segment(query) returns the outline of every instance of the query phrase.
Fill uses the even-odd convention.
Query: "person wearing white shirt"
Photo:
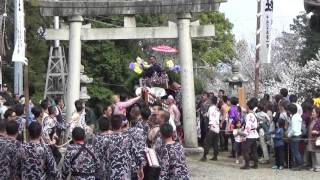
[[[297,107],[297,113],[301,116],[303,113],[302,106],[301,105],[297,103],[298,99],[296,95],[290,95],[289,98],[290,102],[296,105]]]
[[[303,165],[303,160],[299,150],[300,139],[302,132],[301,127],[302,129],[302,119],[300,115],[298,114],[297,110],[297,106],[294,104],[290,104],[288,107],[288,111],[291,116],[291,119],[289,123],[288,134],[288,135],[290,142],[290,147],[292,154],[293,159],[295,163],[295,168],[292,169],[294,170],[300,170],[302,165]]]
[[[248,110],[248,114],[247,114],[245,119],[246,121],[244,132],[246,140],[243,143],[242,151],[245,160],[245,164],[239,169],[249,169],[250,167],[250,156],[254,162],[254,165],[251,167],[255,169],[259,168],[258,167],[258,163],[257,146],[257,140],[259,137],[259,135],[257,131],[258,124],[257,119],[254,113],[253,109],[257,107],[259,101],[255,98],[251,98],[247,103]]]
[[[219,118],[220,120],[220,112],[218,108],[217,107],[218,98],[214,96],[213,96],[211,100],[211,106],[209,107],[208,112],[207,114],[209,119],[208,128],[208,132],[206,135],[204,142],[204,154],[202,158],[201,157],[201,161],[206,161],[207,159],[207,157],[206,157],[209,152],[210,146],[214,147],[213,148],[213,157],[210,159],[215,161],[217,160],[218,152],[218,147],[220,126]]]

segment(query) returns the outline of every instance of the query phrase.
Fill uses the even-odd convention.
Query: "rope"
[[[318,138],[295,138],[295,140],[303,141],[304,140],[310,140],[314,141]],[[219,132],[227,132],[231,134],[233,133],[233,131],[227,130],[219,130]],[[290,140],[290,138],[288,137],[286,137],[281,139],[285,140]],[[264,134],[267,136],[272,136],[269,134]]]
[[[61,148],[69,144],[72,140],[73,139],[69,139],[67,142],[61,145],[60,145],[56,147]]]

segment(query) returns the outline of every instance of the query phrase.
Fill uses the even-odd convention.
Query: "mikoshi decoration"
[[[181,70],[181,69],[180,65],[175,65],[172,59],[166,59],[165,62],[166,67],[171,71],[175,72],[176,73],[180,72]]]
[[[136,62],[131,62],[129,65],[129,69],[133,70],[135,73],[139,74],[139,75],[143,73],[143,69],[146,69],[150,67],[150,65],[142,59],[139,57],[137,57],[136,60]]]
[[[314,101],[314,105],[317,107],[320,107],[320,97],[316,98],[314,98],[313,101]]]
[[[145,61],[142,58],[138,57],[137,57],[135,62],[131,62],[129,65],[129,69],[132,70],[139,75],[143,73],[144,69],[148,69],[151,65],[150,65]],[[175,65],[173,59],[165,59],[165,67],[169,69],[171,71],[177,73],[181,71],[181,69],[180,65]]]

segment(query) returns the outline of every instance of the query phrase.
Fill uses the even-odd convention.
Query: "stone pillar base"
[[[201,147],[191,148],[187,148],[185,147],[184,149],[186,157],[187,156],[202,155],[203,155],[204,151],[205,150]]]

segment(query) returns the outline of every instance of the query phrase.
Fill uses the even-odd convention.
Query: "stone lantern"
[[[87,84],[91,84],[93,82],[93,78],[88,77],[85,73],[84,71],[84,67],[85,66],[81,65],[80,74],[80,99],[86,102],[91,98],[88,94],[87,89]]]
[[[243,83],[247,82],[248,80],[248,78],[244,75],[240,73],[240,66],[239,62],[234,62],[232,66],[232,74],[228,75],[224,80],[225,83],[226,81],[229,85],[228,94],[230,97],[233,96],[238,97],[238,92],[240,88],[242,88]]]

